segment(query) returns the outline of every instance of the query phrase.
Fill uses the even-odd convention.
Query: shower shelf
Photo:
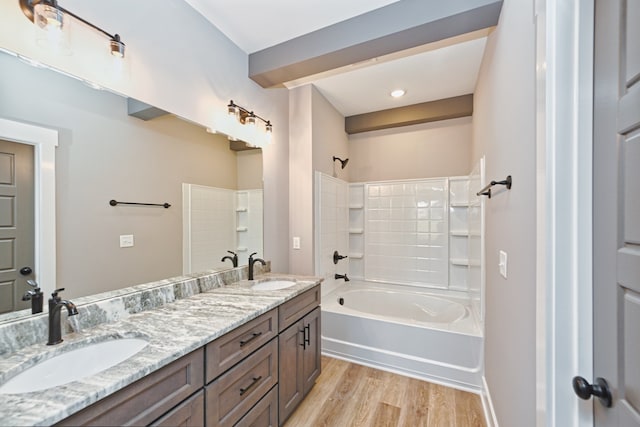
[[[364,233],[364,229],[360,228],[350,228],[349,230],[349,234],[362,234]]]
[[[460,237],[466,237],[470,236],[470,234],[468,230],[451,230],[450,233],[451,236]]]
[[[460,258],[453,258],[449,260],[452,265],[467,266],[479,266],[480,262],[479,261]]]
[[[469,202],[450,202],[450,206],[453,207],[468,207],[470,206]]]
[[[362,259],[364,255],[363,253],[349,253],[349,258],[354,259]]]
[[[240,232],[244,232],[248,231],[248,227],[244,226],[240,226],[236,228],[236,231]]]
[[[362,204],[351,204],[350,206],[349,204],[349,209],[363,209],[364,207],[364,205]]]
[[[238,207],[240,208],[236,208],[236,212],[247,212],[248,209],[245,207]]]

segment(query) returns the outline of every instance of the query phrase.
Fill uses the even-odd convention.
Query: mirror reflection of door
[[[29,301],[22,301],[22,297],[28,289],[27,280],[34,277],[34,272],[24,275],[19,272],[24,266],[33,269],[34,263],[34,149],[32,145],[21,144],[0,140],[0,314],[30,307]]]

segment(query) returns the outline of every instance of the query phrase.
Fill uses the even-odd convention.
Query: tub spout
[[[338,280],[340,279],[344,279],[345,282],[349,282],[350,279],[347,276],[347,274],[341,275],[343,274],[335,274],[334,277],[334,279]]]

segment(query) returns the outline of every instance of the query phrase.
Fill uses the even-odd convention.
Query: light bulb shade
[[[245,124],[256,127],[255,126],[256,124],[256,119],[255,115],[251,114],[245,118]]]
[[[270,135],[273,131],[273,127],[269,120],[266,124],[265,127],[265,132],[269,133]]]
[[[124,58],[125,54],[125,44],[121,41],[120,37],[117,33],[110,41],[110,54],[118,58]]]
[[[41,30],[49,31],[62,30],[64,23],[64,13],[54,5],[44,3],[40,3],[35,5],[33,9],[34,17],[34,22]]]
[[[33,6],[33,17],[35,32],[36,42],[39,46],[57,53],[67,55],[71,53],[69,41],[69,35],[68,16],[58,8],[55,3],[41,2]]]
[[[239,109],[238,108],[235,104],[231,103],[228,106],[228,113],[230,116],[234,116],[237,117],[239,113]]]

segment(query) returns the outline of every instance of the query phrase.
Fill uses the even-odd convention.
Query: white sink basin
[[[22,372],[0,386],[0,394],[17,394],[38,391],[65,384],[96,374],[118,364],[134,355],[148,345],[147,340],[136,338],[124,338],[89,344],[83,347],[69,351],[45,360]]]
[[[251,289],[256,290],[264,290],[262,291],[285,289],[298,284],[294,281],[286,280],[272,280],[270,281],[266,281],[257,283],[251,286]]]

